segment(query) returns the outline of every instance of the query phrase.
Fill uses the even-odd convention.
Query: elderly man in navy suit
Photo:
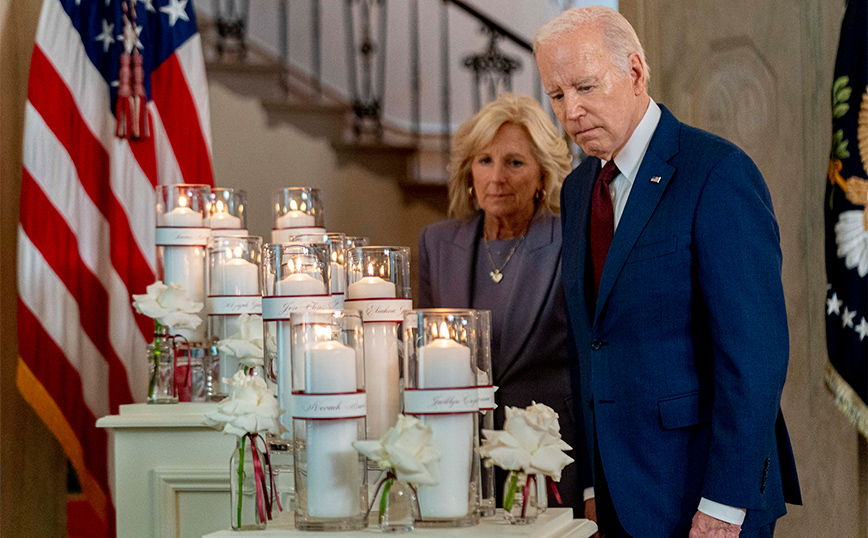
[[[798,481],[780,403],[788,362],[788,331],[782,284],[779,233],[766,183],[750,158],[733,144],[680,122],[666,109],[647,95],[648,67],[634,29],[616,10],[598,7],[569,10],[546,24],[535,37],[534,49],[544,89],[564,130],[589,156],[565,181],[562,192],[563,274],[575,361],[572,372],[577,415],[584,420],[593,479],[586,492],[586,514],[597,520],[605,536],[719,538],[773,536],[775,521],[786,513],[785,502],[801,503]]]

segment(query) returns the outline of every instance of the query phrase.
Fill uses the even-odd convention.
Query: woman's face
[[[533,214],[535,192],[543,187],[541,169],[532,152],[532,143],[524,128],[512,123],[505,123],[499,128],[491,142],[474,156],[471,168],[472,182],[480,208],[489,216],[505,219],[520,217],[528,218]]]

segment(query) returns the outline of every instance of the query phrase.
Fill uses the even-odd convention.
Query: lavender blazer
[[[499,388],[496,394],[497,409],[495,413],[496,428],[502,428],[504,417],[504,406],[526,407],[534,401],[548,405],[558,413],[563,438],[575,449],[569,454],[580,463],[586,459],[584,452],[578,455],[575,450],[585,450],[584,438],[575,440],[577,429],[573,416],[572,394],[567,351],[568,339],[565,296],[561,277],[561,225],[559,217],[541,216],[533,222],[524,242],[528,255],[520,259],[523,263],[510,269],[517,269],[526,277],[521,286],[516,286],[511,296],[504,296],[500,307],[511,313],[502,334],[501,356],[492,357],[494,382]],[[482,233],[483,214],[480,210],[471,220],[447,220],[436,223],[423,230],[419,244],[420,274],[417,306],[421,308],[445,307],[470,308],[477,250]],[[583,512],[582,496],[577,481],[577,464],[572,464],[565,469],[559,487],[565,505],[575,507],[579,518]]]

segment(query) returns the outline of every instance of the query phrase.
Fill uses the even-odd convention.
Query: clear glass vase
[[[548,509],[548,491],[547,489],[548,485],[546,476],[542,474],[536,474],[537,501],[539,514],[543,514]]]
[[[414,529],[416,520],[419,516],[417,498],[413,488],[390,473],[383,480],[381,496],[378,500],[379,506],[379,516],[378,520],[381,531],[388,533],[399,533],[408,532]]]
[[[269,489],[271,484],[269,477],[260,482],[260,491],[257,491],[256,469],[254,458],[258,458],[265,477],[270,476],[267,459],[262,451],[252,450],[250,446],[251,440],[245,436],[239,438],[230,461],[230,510],[231,526],[233,530],[262,530],[266,528],[266,515],[263,511],[270,498]],[[258,499],[261,494],[262,498]]]
[[[522,472],[510,471],[507,476],[504,486],[503,506],[506,520],[512,525],[523,525],[535,522],[539,514],[535,475],[528,475]]]
[[[167,328],[158,326],[155,332],[154,341],[147,347],[150,373],[148,400],[148,404],[155,404],[178,403],[174,380],[175,374],[174,370],[175,360],[173,340],[168,337]]]

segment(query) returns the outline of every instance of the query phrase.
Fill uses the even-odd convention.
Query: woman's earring
[[[535,199],[539,202],[543,201],[545,199],[546,195],[547,194],[545,189],[541,188],[536,191],[535,195]]]
[[[475,196],[475,190],[473,186],[470,186],[468,189],[468,194],[471,200],[472,201]]]

